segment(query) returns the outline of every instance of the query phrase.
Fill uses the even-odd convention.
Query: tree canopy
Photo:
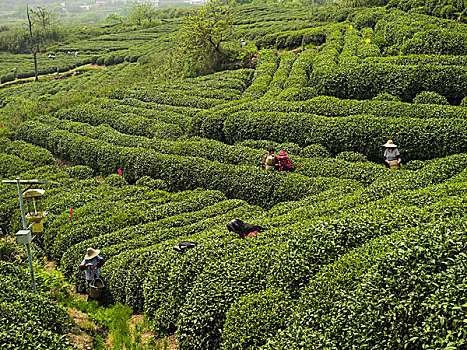
[[[233,10],[230,4],[225,5],[217,0],[212,0],[185,17],[185,22],[180,31],[179,42],[184,54],[192,56],[204,55],[213,51],[220,52],[220,44],[228,39],[230,32],[233,16]]]

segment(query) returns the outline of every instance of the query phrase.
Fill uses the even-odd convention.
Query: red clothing
[[[246,239],[246,237],[252,237],[258,234],[258,231],[253,231],[247,234],[243,233],[243,239]]]
[[[287,155],[283,155],[278,157],[278,170],[281,171],[288,169],[294,169],[294,167],[291,163],[290,159]]]

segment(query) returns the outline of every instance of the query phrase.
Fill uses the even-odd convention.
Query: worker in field
[[[384,159],[389,168],[395,170],[399,170],[401,161],[400,153],[397,148],[397,145],[394,144],[392,140],[388,140],[386,144],[383,145],[386,149],[384,153]]]
[[[279,171],[292,171],[292,173],[295,169],[295,168],[292,164],[289,157],[288,156],[285,151],[281,150],[279,153],[277,166]]]
[[[274,153],[275,149],[271,147],[269,148],[268,149],[268,154],[264,156],[263,163],[265,166],[265,170],[270,171],[276,170],[277,169],[278,161],[278,155],[277,157]]]
[[[246,239],[246,237],[251,237],[256,235],[260,232],[268,229],[258,225],[253,225],[248,223],[242,222],[244,221],[237,219],[233,219],[235,220],[232,220],[226,225],[229,231],[238,234],[239,238]]]
[[[79,270],[85,272],[85,277],[88,285],[91,285],[96,279],[100,279],[101,273],[101,268],[105,262],[104,258],[99,256],[100,250],[96,250],[92,248],[88,248],[83,260],[79,266]],[[91,295],[91,287],[89,290],[90,292],[88,296],[88,300],[92,300],[93,298]]]

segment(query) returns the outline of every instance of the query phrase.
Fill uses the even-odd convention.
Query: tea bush
[[[383,153],[381,146],[388,139],[395,140],[400,146],[399,150],[404,154],[405,161],[416,159],[428,159],[447,156],[447,155],[466,152],[463,130],[467,127],[462,119],[440,119],[388,118],[363,115],[333,118],[323,117],[311,114],[299,113],[259,112],[253,114],[249,112],[236,112],[225,118],[223,129],[228,143],[233,143],[248,139],[268,139],[275,142],[291,141],[302,146],[318,143],[326,147],[333,155],[345,151],[352,151],[361,153],[371,160],[381,159]],[[274,129],[274,133],[269,132]]]
[[[462,285],[454,287],[464,268],[462,250],[465,244],[465,240],[456,227],[462,227],[461,220],[454,219],[411,230],[406,234],[399,234],[398,239],[387,242],[382,248],[386,251],[375,262],[374,266],[368,265],[360,276],[350,287],[331,274],[327,279],[337,284],[324,295],[317,284],[305,294],[297,309],[294,319],[289,329],[282,333],[277,342],[271,342],[271,349],[299,349],[299,345],[309,347],[332,346],[346,349],[356,344],[362,348],[372,348],[381,344],[390,344],[394,348],[416,349],[425,347],[462,346],[463,342],[462,318],[463,313],[458,305],[459,296],[464,292]],[[354,263],[356,273],[360,265]],[[433,289],[433,282],[437,287]]]
[[[0,177],[7,178],[17,175],[28,170],[29,169],[33,169],[34,165],[33,163],[24,160],[16,156],[2,153],[0,153]]]
[[[418,104],[432,104],[445,105],[449,105],[447,99],[443,96],[435,92],[425,91],[424,91],[420,93],[414,98],[413,103]]]
[[[286,326],[286,320],[289,315],[291,303],[288,296],[282,292],[267,289],[256,294],[248,295],[244,296],[232,305],[226,314],[226,320],[222,330],[223,342],[220,347],[222,349],[257,349],[266,342],[270,338],[272,334]]]
[[[401,66],[367,62],[360,63],[360,65],[336,70],[334,73],[323,76],[320,82],[320,92],[325,95],[329,95],[341,98],[360,99],[370,99],[382,92],[387,92],[400,97],[402,101],[411,101],[419,93],[423,91],[433,91],[447,97],[448,101],[452,104],[458,105],[464,96],[467,85],[467,69],[462,66],[438,66],[429,64],[414,66]]]
[[[66,341],[66,335],[70,328],[71,321],[65,310],[47,297],[33,292],[27,272],[15,266],[11,263],[0,261],[0,270],[2,270],[2,274],[0,278],[0,285],[4,293],[0,294],[0,307],[1,311],[0,316],[2,323],[2,328],[0,332],[0,338],[3,346],[9,348],[45,349],[54,348],[66,350],[77,348]]]
[[[119,131],[129,134],[173,140],[182,135],[182,131],[179,126],[165,123],[132,114],[126,114],[100,108],[97,106],[86,105],[76,108],[60,111],[55,114],[56,118],[88,123],[95,126],[102,124],[107,124]]]
[[[63,168],[63,171],[68,174],[71,177],[82,180],[87,179],[93,176],[94,172],[95,171],[91,168],[87,166],[81,165],[75,165],[77,166]]]
[[[285,174],[280,172],[266,173],[263,169],[250,166],[239,165],[235,166],[209,161],[198,162],[196,158],[182,157],[171,155],[164,155],[150,150],[139,148],[126,148],[114,146],[99,140],[94,140],[64,131],[56,130],[47,126],[32,122],[26,122],[20,127],[18,135],[22,138],[49,147],[55,154],[74,163],[87,165],[104,174],[115,173],[116,169],[122,169],[128,182],[132,183],[141,176],[145,175],[165,180],[171,190],[177,190],[200,187],[219,190],[226,194],[228,198],[237,198],[246,200],[253,204],[269,207],[278,202],[312,194],[331,187],[340,186],[352,186],[352,181],[318,177],[312,178],[297,174]]]

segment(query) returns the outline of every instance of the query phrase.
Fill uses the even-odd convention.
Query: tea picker
[[[392,140],[388,140],[386,144],[382,146],[387,148],[386,149],[384,153],[384,158],[386,163],[389,167],[390,169],[395,170],[399,170],[401,161],[400,153],[397,148],[397,145],[394,144]]]
[[[272,171],[276,170],[278,162],[278,156],[274,154],[274,148],[270,147],[269,149],[268,147],[268,154],[266,155],[265,156],[263,160],[263,165],[265,166],[265,170],[268,171]]]
[[[99,298],[101,294],[104,287],[104,283],[100,277],[101,275],[101,266],[105,264],[105,259],[99,256],[100,250],[96,250],[92,248],[88,248],[85,256],[83,260],[79,266],[79,270],[84,271],[86,280],[89,285],[89,291],[88,300],[97,299]]]
[[[260,232],[266,230],[267,230],[267,228],[257,225],[246,223],[239,219],[233,219],[228,223],[226,224],[228,231],[235,233],[242,239],[246,239],[247,237],[251,237],[256,235]]]

